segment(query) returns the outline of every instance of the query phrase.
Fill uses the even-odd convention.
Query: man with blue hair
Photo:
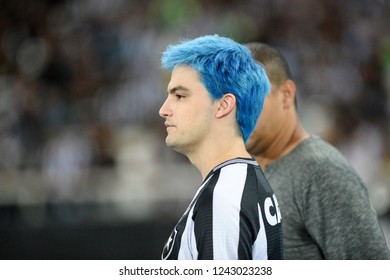
[[[162,259],[283,259],[283,251],[281,217],[277,200],[258,164],[245,149],[245,143],[254,129],[263,105],[264,100],[270,89],[270,84],[264,68],[254,60],[249,50],[244,46],[230,39],[216,35],[209,35],[190,40],[186,40],[176,45],[169,46],[163,54],[161,62],[163,67],[172,73],[167,89],[167,97],[159,112],[160,116],[164,118],[167,132],[166,144],[173,149],[187,156],[201,174],[203,182],[186,211],[173,230],[163,250]]]

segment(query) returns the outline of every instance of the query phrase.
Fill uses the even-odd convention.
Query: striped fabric
[[[260,168],[255,160],[238,158],[223,163],[212,170],[198,190],[186,211],[172,232],[163,250],[162,259],[182,259],[186,260],[197,259],[203,260],[208,259],[283,259],[283,253],[281,218],[276,198],[268,184]]]

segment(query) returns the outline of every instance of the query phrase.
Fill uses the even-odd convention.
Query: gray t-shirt
[[[378,222],[377,216],[371,205],[366,187],[351,166],[337,150],[317,136],[312,136],[298,145],[293,151],[279,160],[267,166],[264,172],[277,197],[281,209],[286,260],[287,259],[390,259],[390,254],[381,228]]]

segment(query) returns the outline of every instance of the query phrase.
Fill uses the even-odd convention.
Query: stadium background
[[[283,51],[291,65],[299,90],[299,110],[305,126],[338,147],[358,171],[367,184],[374,207],[377,211],[389,244],[390,228],[390,27],[390,1],[386,0],[212,0],[152,0],[148,1],[124,0],[0,0],[0,255],[2,259],[157,259],[173,225],[184,210],[200,182],[200,176],[184,157],[165,147],[163,121],[158,115],[158,110],[164,99],[168,76],[159,68],[160,55],[167,45],[180,39],[218,33],[244,43],[255,40],[270,43]]]

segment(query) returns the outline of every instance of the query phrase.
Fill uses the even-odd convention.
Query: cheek
[[[274,109],[273,111],[268,105],[270,104],[268,104],[264,106],[262,111],[257,122],[256,129],[257,134],[262,134],[266,133],[274,128],[274,119],[276,113]]]
[[[203,107],[203,110],[195,112],[191,112],[191,114],[187,114],[186,116],[186,120],[190,128],[193,132],[194,133],[202,135],[207,134],[208,130],[209,131],[212,120],[212,114],[210,111],[206,110],[205,111]]]
[[[269,108],[268,104],[264,103],[263,109],[262,110],[258,119],[257,126],[262,126],[269,121]]]
[[[265,99],[262,111],[260,115],[259,120],[267,123],[272,122],[272,120],[280,114],[281,107],[281,104],[275,95],[270,95]]]

